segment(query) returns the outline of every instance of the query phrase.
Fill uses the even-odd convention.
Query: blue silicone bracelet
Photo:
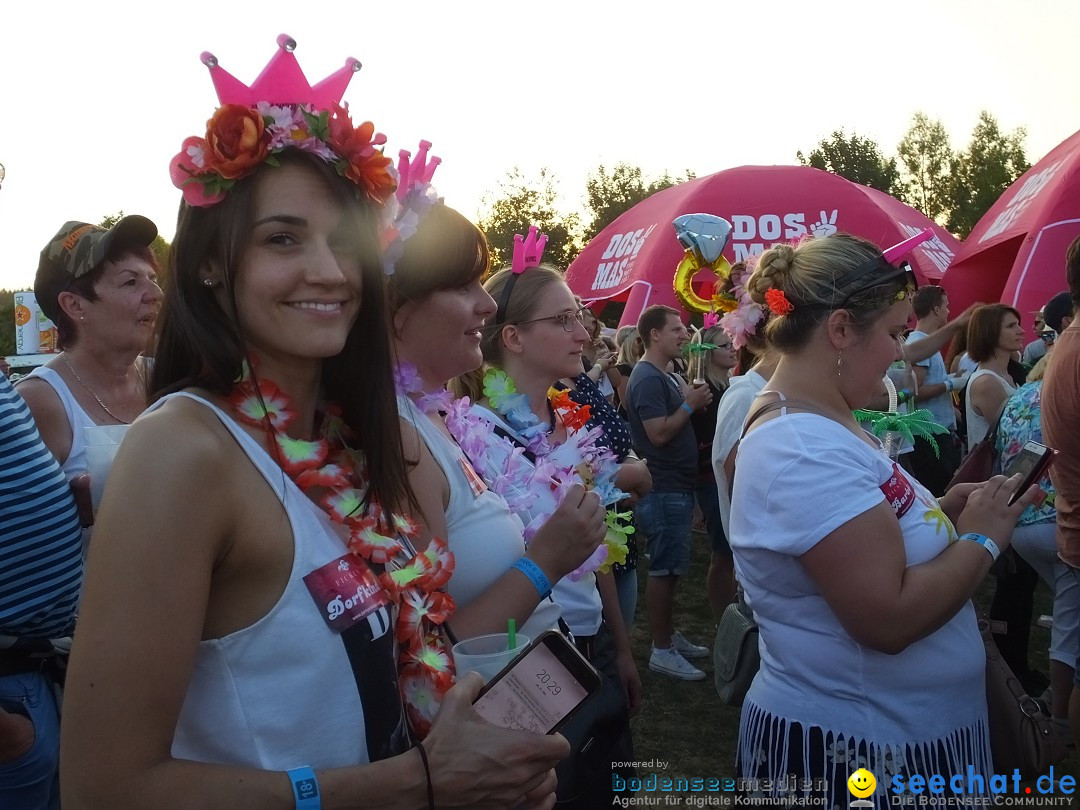
[[[526,576],[532,583],[542,599],[546,598],[550,595],[552,588],[551,584],[547,577],[540,567],[526,557],[522,557],[515,562],[513,568],[518,570]]]
[[[680,406],[681,408],[685,409],[688,414],[693,415],[694,411],[686,402],[682,402]]]
[[[287,771],[286,773],[291,780],[295,801],[295,810],[321,810],[321,799],[317,780],[313,769],[309,766],[302,766]]]

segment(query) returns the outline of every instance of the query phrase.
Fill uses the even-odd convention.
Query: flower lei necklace
[[[453,599],[443,589],[454,571],[454,558],[444,540],[434,537],[424,551],[414,552],[413,543],[420,529],[408,516],[395,514],[386,519],[380,505],[372,499],[364,510],[365,486],[362,481],[365,467],[362,454],[346,444],[351,435],[336,405],[326,405],[321,416],[321,437],[311,441],[290,437],[285,433],[298,417],[288,396],[270,380],[253,381],[247,373],[227,398],[241,422],[267,430],[278,463],[302,491],[327,490],[318,501],[333,521],[345,525],[350,531],[347,549],[382,569],[377,578],[398,609],[394,635],[402,647],[399,662],[399,686],[412,730],[421,738],[426,735],[443,696],[454,682],[454,669],[443,627],[454,611]]]
[[[524,448],[504,436],[496,435],[493,424],[474,409],[468,397],[456,399],[446,389],[424,393],[422,381],[412,365],[400,362],[394,376],[398,392],[410,398],[425,413],[441,412],[448,431],[487,486],[506,501],[510,511],[523,516],[533,515],[525,527],[524,538],[527,544],[560,504],[567,490],[577,482],[598,493],[605,505],[616,503],[626,496],[613,484],[617,468],[612,452],[599,445],[602,428],[587,429],[591,409],[572,401],[567,391],[548,390],[548,404],[567,429],[567,439],[557,446],[550,442],[543,423],[532,413],[526,397],[518,392],[512,380],[501,370],[491,369],[484,378],[484,395],[526,441]],[[568,575],[574,581],[593,571],[608,572],[612,564],[626,561],[628,535],[634,531],[627,514],[609,508],[606,516],[607,532],[604,541],[589,559]],[[537,459],[533,464],[525,455],[526,450]]]

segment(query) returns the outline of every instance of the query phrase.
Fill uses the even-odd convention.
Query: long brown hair
[[[238,181],[221,202],[204,208],[181,203],[176,234],[171,247],[164,302],[158,322],[158,340],[149,393],[150,400],[189,387],[200,387],[220,396],[227,396],[240,376],[247,349],[235,299],[235,277],[252,233],[255,195],[260,179],[276,168],[264,163],[255,173]],[[368,497],[377,499],[387,510],[415,503],[407,479],[398,422],[392,368],[389,322],[376,229],[376,212],[369,202],[359,199],[354,184],[343,178],[326,162],[298,150],[287,150],[278,156],[280,165],[303,165],[319,173],[329,193],[352,221],[361,270],[362,290],[360,311],[340,353],[323,361],[323,394],[341,406],[344,420],[356,433],[369,471]],[[225,312],[200,278],[200,270],[208,265],[220,269],[230,310]]]

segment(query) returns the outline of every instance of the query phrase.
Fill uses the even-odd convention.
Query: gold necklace
[[[125,425],[130,425],[129,421],[120,418],[111,411],[94,391],[78,374],[67,357],[66,353],[62,353],[61,358],[77,381],[93,398],[105,413],[113,419],[118,422]],[[146,387],[145,379],[141,370],[136,361],[135,368],[144,392]]]

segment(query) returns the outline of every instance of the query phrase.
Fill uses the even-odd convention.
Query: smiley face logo
[[[857,798],[863,799],[873,794],[876,788],[876,779],[872,772],[864,768],[860,768],[849,776],[848,783],[849,792]]]

